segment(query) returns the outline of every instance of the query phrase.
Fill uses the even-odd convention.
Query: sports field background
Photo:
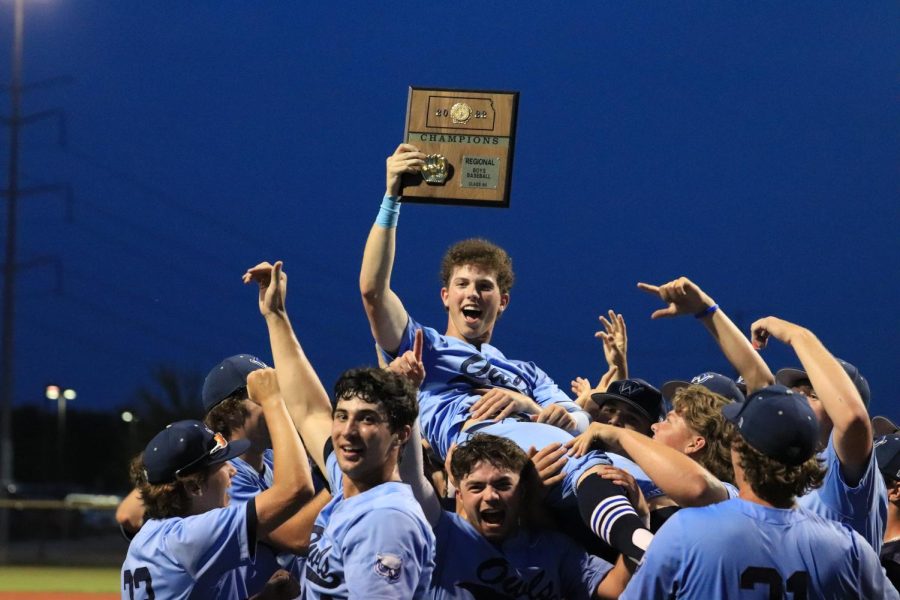
[[[11,538],[5,550],[9,563],[0,567],[0,600],[38,600],[53,599],[110,600],[122,597],[119,588],[119,569],[129,543],[120,533],[113,517],[113,505],[87,508],[70,499],[65,501],[51,500],[22,500],[11,512]]]
[[[0,600],[43,600],[47,599],[62,600],[113,600],[121,597],[118,591],[119,569],[111,567],[58,567],[36,566],[0,566]]]

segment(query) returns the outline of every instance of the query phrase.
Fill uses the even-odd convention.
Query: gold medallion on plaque
[[[463,102],[457,102],[450,109],[450,115],[453,123],[458,124],[463,124],[468,122],[472,116],[473,110],[471,106]]]
[[[422,170],[422,175],[426,183],[433,184],[444,184],[447,178],[448,172],[447,161],[445,157],[439,154],[431,154],[426,156]]]

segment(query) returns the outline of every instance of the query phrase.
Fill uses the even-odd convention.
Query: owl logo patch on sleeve
[[[377,553],[374,568],[375,573],[391,582],[397,581],[400,576],[400,572],[402,565],[402,560],[398,555],[387,553]]]

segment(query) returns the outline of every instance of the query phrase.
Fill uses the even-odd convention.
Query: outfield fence
[[[6,553],[8,564],[83,566],[120,566],[128,547],[128,542],[121,533],[114,517],[119,497],[71,494],[62,500],[38,499],[0,499],[0,510],[8,510],[10,523],[9,542]]]

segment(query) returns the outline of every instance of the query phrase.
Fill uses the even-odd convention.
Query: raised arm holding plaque
[[[409,88],[405,141],[415,146],[428,156],[420,174],[404,176],[402,194],[404,201],[446,204],[460,204],[501,207],[508,207],[510,190],[518,96],[518,92],[475,91],[440,89]]]

